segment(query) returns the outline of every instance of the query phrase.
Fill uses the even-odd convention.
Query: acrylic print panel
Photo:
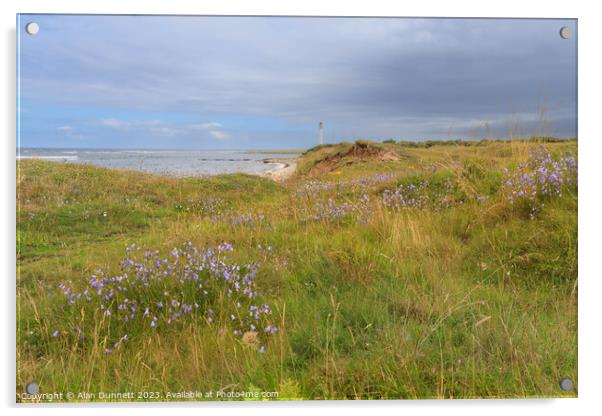
[[[486,19],[41,15],[18,15],[17,282],[17,401],[26,402],[272,400],[575,397],[577,393],[577,126],[576,95],[577,21],[568,19]]]

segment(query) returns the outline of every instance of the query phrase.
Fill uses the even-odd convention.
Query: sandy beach
[[[257,173],[261,176],[265,177],[270,178],[276,181],[284,181],[290,178],[295,173],[297,166],[297,158],[272,158],[263,160],[266,163],[276,163],[280,165],[274,168],[263,172]]]

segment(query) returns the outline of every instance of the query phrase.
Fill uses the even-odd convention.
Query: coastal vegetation
[[[134,395],[132,400],[213,400],[217,397],[188,397],[177,392],[277,392],[279,399],[384,399],[417,398],[575,397],[578,390],[562,391],[558,383],[565,377],[577,384],[577,141],[536,138],[530,140],[425,142],[360,142],[318,146],[299,155],[296,173],[284,182],[243,174],[180,178],[37,160],[18,160],[17,199],[17,390],[22,391],[29,382],[39,383],[41,392],[152,392],[158,395]]]

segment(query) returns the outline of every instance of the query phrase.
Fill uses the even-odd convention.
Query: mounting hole
[[[565,26],[560,29],[559,33],[562,39],[569,39],[572,35],[571,29],[569,27]]]
[[[567,378],[563,378],[560,382],[560,388],[564,391],[568,391],[573,390],[574,386],[574,385],[571,379]]]
[[[26,385],[25,389],[27,393],[33,395],[38,393],[39,391],[39,386],[37,383],[33,382]]]
[[[39,25],[35,22],[30,22],[26,24],[25,28],[26,32],[30,35],[36,35],[39,31]]]

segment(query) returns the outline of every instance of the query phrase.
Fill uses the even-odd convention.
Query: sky
[[[324,138],[327,143],[365,139],[379,140],[474,139],[543,135],[577,137],[577,51],[576,20],[356,18],[32,15],[20,15],[18,22],[18,147],[169,149],[301,149],[317,145],[319,121],[325,124]],[[35,36],[25,33],[25,25],[36,21],[41,29]],[[562,26],[570,27],[573,37],[564,40],[558,33]]]

